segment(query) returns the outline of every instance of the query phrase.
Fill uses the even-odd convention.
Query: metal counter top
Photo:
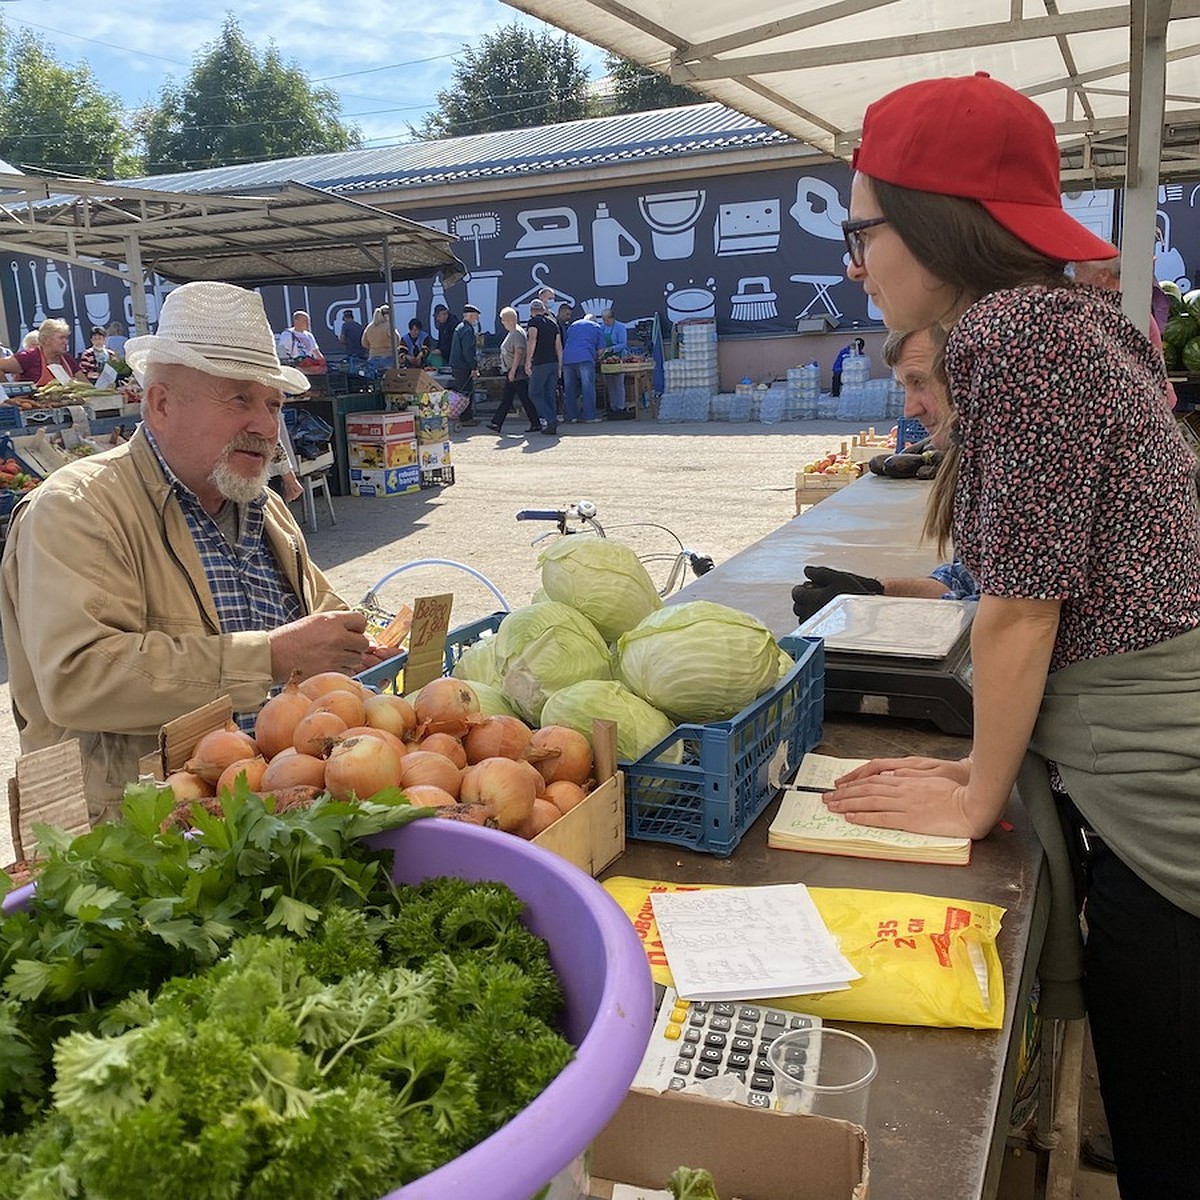
[[[887,1200],[988,1200],[996,1192],[1015,1079],[1016,1050],[1045,928],[1047,899],[1041,848],[1020,803],[1014,798],[1006,815],[1012,830],[998,829],[974,847],[971,865],[958,867],[880,862],[768,849],[765,835],[779,804],[776,800],[754,824],[730,858],[722,859],[668,846],[632,841],[608,873],[689,882],[756,884],[803,882],[812,886],[904,891],[990,902],[1008,910],[998,942],[1004,972],[1006,1008],[1003,1029],[994,1032],[876,1025],[851,1026],[878,1051],[880,1070],[873,1087],[868,1125],[872,1194]],[[750,611],[781,636],[796,627],[789,593],[806,563],[822,563],[877,576],[925,574],[937,563],[936,552],[913,535],[922,522],[928,484],[867,477],[836,493],[678,593],[675,602],[706,598]],[[918,753],[953,759],[969,752],[969,741],[942,734],[929,724],[857,716],[826,721],[822,753],[862,758]]]

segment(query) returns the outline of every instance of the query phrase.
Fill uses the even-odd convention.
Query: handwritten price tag
[[[443,674],[445,646],[453,600],[452,593],[418,598],[414,602],[404,686],[407,693],[416,690]]]

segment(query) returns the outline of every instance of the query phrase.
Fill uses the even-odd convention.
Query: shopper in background
[[[292,313],[292,325],[280,334],[278,340],[278,348],[281,361],[307,366],[316,366],[325,362],[324,356],[311,329],[310,316],[305,310],[297,310]]]
[[[528,378],[525,368],[527,349],[527,335],[518,324],[518,315],[513,307],[505,307],[500,312],[501,323],[506,333],[500,347],[501,366],[505,374],[505,385],[499,408],[488,428],[501,434],[504,421],[513,407],[514,397],[521,405],[528,420],[527,433],[540,432],[540,425],[537,411],[530,399],[528,387]]]
[[[449,364],[452,376],[452,389],[467,398],[467,403],[459,418],[459,424],[463,426],[475,426],[477,422],[474,417],[473,400],[474,383],[479,376],[476,336],[476,326],[481,312],[474,304],[465,304],[462,321],[455,328],[451,341]]]
[[[366,363],[368,356],[363,344],[363,326],[356,320],[354,311],[347,309],[342,312],[339,340],[346,354],[347,372],[357,372]]]
[[[600,321],[593,314],[586,314],[570,324],[563,350],[562,364],[564,383],[564,403],[568,423],[578,423],[580,416],[579,400],[582,396],[582,419],[586,424],[603,420],[597,416],[596,397],[596,377],[597,365],[604,338]]]
[[[390,322],[388,305],[381,305],[375,309],[372,319],[362,332],[362,344],[367,357],[367,372],[377,377],[382,375],[384,371],[395,366],[400,346],[400,340]]]
[[[450,366],[450,357],[454,333],[460,323],[460,316],[451,312],[445,304],[438,304],[434,311],[434,327],[431,336],[440,359],[440,367],[448,369]]]
[[[79,371],[87,381],[95,385],[101,374],[114,356],[109,350],[106,343],[107,336],[104,328],[100,326],[93,326],[90,331],[88,348],[84,350],[79,359]],[[115,373],[111,378],[115,379]]]
[[[76,361],[68,352],[70,328],[65,321],[57,318],[49,318],[40,324],[37,331],[37,345],[30,349],[21,349],[9,357],[0,359],[0,370],[17,376],[18,381],[31,382],[40,387],[57,382],[68,382],[72,379],[83,379]]]
[[[861,338],[857,338],[841,349],[835,358],[832,367],[831,395],[835,397],[840,396],[842,381],[842,374],[845,358],[856,354],[861,355],[865,349],[865,341]]]
[[[422,322],[416,318],[409,320],[407,332],[401,336],[402,365],[408,368],[424,369],[431,347],[430,337],[424,330]]]
[[[855,823],[980,838],[992,831],[1016,784],[1046,851],[1052,889],[1039,1004],[1042,1016],[1082,1016],[1076,988],[1081,978],[1123,1200],[1194,1195],[1200,1174],[1200,1024],[1200,755],[1194,733],[1200,701],[1200,514],[1196,504],[1195,460],[1163,402],[1165,373],[1161,353],[1122,313],[1117,293],[1072,285],[1063,273],[1067,262],[1111,259],[1118,252],[1062,211],[1059,149],[1051,121],[1034,101],[983,74],[907,84],[869,107],[865,118],[845,229],[851,279],[861,282],[890,328],[917,328],[936,321],[949,331],[946,364],[962,439],[951,526],[954,546],[983,592],[971,629],[975,733],[970,757],[953,763],[929,759],[878,759],[840,779],[825,803]],[[1087,943],[1083,946],[1063,829],[1068,829],[1085,894]]]
[[[557,433],[557,381],[563,370],[563,350],[561,333],[557,322],[548,315],[545,302],[535,298],[530,304],[530,318],[526,327],[527,343],[525,364],[530,397],[538,415],[542,433],[553,435]]]
[[[628,352],[628,338],[626,325],[616,320],[612,308],[606,308],[602,314],[602,330],[603,338],[602,357],[612,356],[623,361]],[[603,374],[609,418],[620,419],[635,415],[634,409],[626,410],[626,381],[624,375],[616,373]]]
[[[164,299],[157,334],[129,339],[127,358],[144,390],[143,420],[127,444],[63,466],[16,504],[0,570],[0,614],[10,674],[12,707],[25,753],[78,737],[84,760],[85,792],[93,821],[115,813],[126,784],[138,778],[140,757],[156,749],[160,725],[226,695],[246,728],[270,690],[299,671],[303,677],[325,671],[359,672],[393,653],[367,640],[363,615],[350,611],[309,557],[304,537],[282,500],[265,487],[278,438],[283,395],[308,390],[304,374],[280,363],[260,296],[227,283],[185,283]]]

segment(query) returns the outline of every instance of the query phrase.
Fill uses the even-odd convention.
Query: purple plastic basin
[[[485,1141],[430,1174],[388,1194],[383,1200],[448,1200],[449,1196],[485,1200],[528,1200],[586,1149],[621,1104],[643,1056],[653,1022],[652,983],[644,950],[626,914],[591,877],[558,856],[512,835],[450,821],[426,819],[372,838],[369,845],[394,851],[394,880],[412,884],[437,874],[506,883],[526,904],[525,925],[546,941],[566,997],[562,1030],[578,1049],[573,1060],[534,1102]],[[30,904],[35,884],[16,889],[4,899],[4,914]]]
[[[527,904],[526,925],[546,941],[566,996],[563,1031],[577,1048],[576,1057],[536,1100],[489,1138],[441,1168],[389,1194],[383,1200],[445,1200],[449,1197],[528,1200],[586,1149],[621,1104],[644,1054],[653,1022],[652,985],[644,950],[626,914],[591,877],[556,855],[508,834],[449,821],[423,820],[371,839],[372,846],[391,848],[395,854],[394,879],[409,884],[437,875],[504,882]]]

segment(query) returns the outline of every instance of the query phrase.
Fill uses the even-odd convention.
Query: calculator
[[[773,1008],[751,1001],[706,1002],[681,1000],[674,988],[655,984],[657,1014],[646,1052],[631,1086],[679,1092],[694,1081],[708,1079],[724,1073],[734,1073],[746,1087],[747,1105],[767,1109],[777,1108],[775,1073],[767,1056],[770,1045],[780,1035],[791,1030],[811,1030],[822,1026],[819,1017]],[[789,1061],[783,1069],[794,1079],[816,1081],[819,1065],[819,1050],[789,1050]]]

